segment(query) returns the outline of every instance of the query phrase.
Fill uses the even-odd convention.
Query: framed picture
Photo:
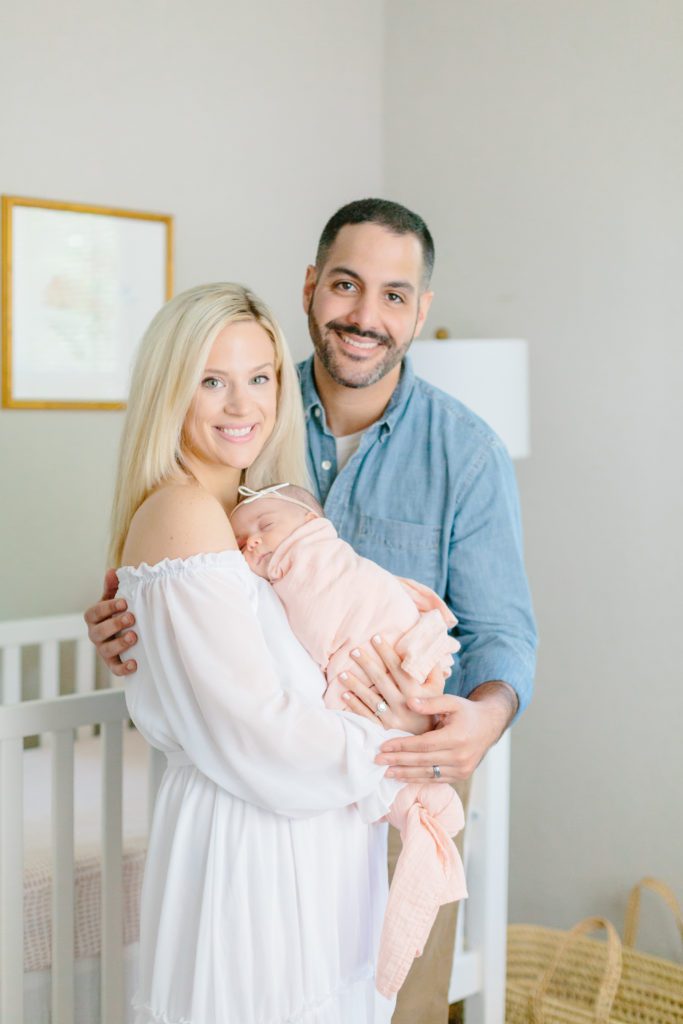
[[[172,294],[172,220],[170,216],[62,202],[2,196],[2,405],[7,409],[124,409],[132,360],[140,338],[155,313]]]

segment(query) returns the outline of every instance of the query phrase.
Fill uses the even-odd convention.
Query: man
[[[333,216],[322,232],[315,263],[307,268],[303,298],[315,355],[298,366],[307,425],[309,470],[326,515],[354,548],[395,574],[419,579],[440,594],[458,615],[461,649],[444,696],[410,703],[414,710],[441,717],[437,728],[422,736],[387,742],[379,759],[397,779],[452,782],[466,795],[466,782],[485,753],[529,702],[532,688],[536,635],[523,565],[516,484],[509,457],[493,432],[460,403],[415,377],[406,352],[425,321],[432,299],[429,285],[434,259],[433,239],[421,218],[398,204],[369,198],[346,205]],[[448,991],[457,907],[443,907],[422,958],[416,960],[399,997],[393,1024],[445,1024],[448,1016]],[[136,662],[119,657],[134,644],[133,619],[114,598],[117,580],[109,573],[102,601],[86,613],[91,638],[115,675],[134,672]],[[396,836],[390,839],[390,860],[397,858]]]

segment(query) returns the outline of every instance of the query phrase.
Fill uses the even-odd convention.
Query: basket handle
[[[640,912],[641,891],[647,888],[658,894],[671,910],[683,940],[683,914],[673,891],[666,883],[654,877],[644,877],[632,888],[628,900],[625,918],[624,935],[624,945],[630,947],[634,945],[638,928]]]
[[[607,956],[604,974],[597,994],[594,1011],[595,1024],[608,1024],[611,1010],[617,991],[621,976],[622,966],[622,945],[617,932],[613,925],[607,919],[599,917],[589,917],[577,923],[564,937],[556,950],[554,958],[539,980],[530,996],[533,1024],[545,1024],[546,1018],[543,1004],[553,976],[559,965],[578,937],[595,930],[604,929],[607,934]]]

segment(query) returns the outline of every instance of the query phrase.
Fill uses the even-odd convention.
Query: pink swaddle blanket
[[[378,633],[397,650],[405,670],[421,684],[436,665],[440,665],[447,676],[453,663],[452,654],[459,650],[459,643],[447,631],[458,622],[443,601],[429,588],[417,582],[396,577],[372,561],[357,554],[351,546],[339,538],[332,523],[325,518],[317,518],[300,526],[276,548],[271,557],[268,575],[284,606],[294,633],[325,673],[328,683],[325,699],[326,706],[342,710],[345,706],[341,698],[343,688],[337,679],[342,671],[354,671],[350,651]]]
[[[316,518],[299,527],[274,550],[269,565],[269,577],[283,605],[295,635],[325,672],[328,684],[323,700],[331,709],[345,709],[339,673],[355,668],[349,652],[378,633],[396,648],[405,670],[421,683],[437,664],[447,676],[459,643],[446,631],[458,622],[444,603],[431,589],[417,582],[396,577],[377,564],[357,554],[350,545],[340,539],[329,519]],[[403,847],[394,873],[381,937],[376,984],[380,993],[390,998],[399,990],[415,957],[421,954],[440,905],[466,896],[463,865],[451,837],[463,828],[464,816],[460,799],[448,784],[407,784],[397,796],[386,819],[401,832]]]
[[[460,799],[450,786],[431,783],[406,785],[397,795],[386,819],[400,831],[403,846],[393,876],[381,935],[375,986],[382,995],[390,998],[397,993],[405,979],[415,957],[421,955],[440,906],[467,897],[464,868],[458,851],[451,838],[459,833],[464,826],[464,812]]]

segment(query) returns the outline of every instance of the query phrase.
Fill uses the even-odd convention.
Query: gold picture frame
[[[173,291],[173,216],[77,203],[2,195],[2,407],[9,409],[123,409],[126,405],[128,376],[134,350],[148,322]]]

